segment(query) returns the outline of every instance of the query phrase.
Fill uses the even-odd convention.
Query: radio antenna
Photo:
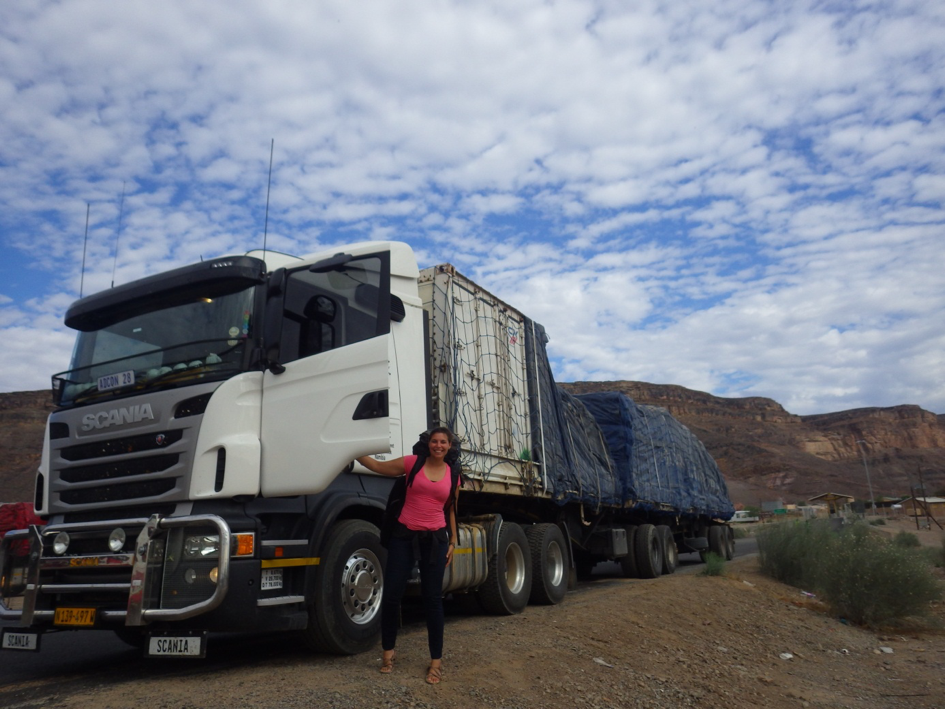
[[[79,297],[82,298],[84,285],[84,272],[86,260],[86,256],[89,224],[90,203],[87,203],[87,211],[83,249],[82,264],[80,278],[80,292]]]
[[[120,234],[122,225],[123,207],[125,192],[125,181],[123,181],[123,185],[120,202],[120,207],[118,225],[116,236],[115,252],[111,285],[112,289],[114,286],[115,274],[117,267],[118,250]]]
[[[271,180],[274,145],[274,137],[271,141],[269,172],[267,190],[267,196],[265,214],[264,229],[263,260],[265,260],[265,256],[267,240],[268,226],[268,216],[271,187]]]

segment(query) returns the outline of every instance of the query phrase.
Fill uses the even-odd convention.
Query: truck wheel
[[[648,579],[660,577],[662,569],[662,549],[658,533],[653,524],[642,524],[637,529],[634,546],[636,565],[640,578]]]
[[[379,543],[379,529],[372,524],[361,520],[345,520],[336,525],[329,537],[316,574],[312,603],[308,604],[309,625],[302,633],[306,645],[313,650],[335,654],[354,654],[365,651],[377,643],[380,627],[380,606],[383,589],[383,563],[387,555]]]
[[[678,551],[671,527],[667,525],[661,525],[656,527],[657,532],[661,542],[662,558],[662,574],[667,575],[674,573],[677,567],[678,561]]]
[[[715,554],[723,559],[728,558],[727,553],[727,543],[726,539],[725,528],[719,525],[712,525],[708,531],[708,541],[709,547],[708,551]]]
[[[513,523],[503,523],[500,530],[497,551],[490,558],[487,580],[478,592],[481,604],[487,612],[498,615],[510,615],[520,613],[527,605],[532,586],[531,569],[531,560],[527,538],[521,527]]]
[[[531,557],[531,569],[532,585],[529,602],[536,604],[551,605],[560,603],[567,593],[569,568],[564,537],[560,529],[554,524],[544,523],[531,526],[525,530]]]
[[[639,576],[636,560],[635,547],[635,542],[637,531],[637,525],[629,525],[625,527],[627,540],[628,554],[618,559],[623,577],[628,578],[635,578]]]
[[[735,540],[733,527],[723,527],[725,530],[725,537],[726,541],[725,550],[725,558],[728,560],[733,560],[735,553]]]

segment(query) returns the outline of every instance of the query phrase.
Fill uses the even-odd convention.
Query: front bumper
[[[58,524],[8,532],[0,544],[0,620],[18,622],[20,626],[49,627],[55,625],[57,607],[95,608],[96,627],[143,626],[158,622],[182,621],[208,613],[221,605],[229,589],[232,533],[228,524],[219,516],[206,514],[177,517],[159,517]],[[218,535],[218,551],[210,558],[185,559],[184,534]],[[132,549],[109,553],[95,551],[116,527],[135,533]],[[52,550],[53,540],[62,531],[79,541],[80,551],[67,555],[56,555]],[[26,555],[16,552],[25,540],[29,543]]]

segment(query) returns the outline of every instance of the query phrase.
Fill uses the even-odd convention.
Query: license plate
[[[85,608],[57,608],[55,612],[54,625],[82,626],[93,626],[95,622],[95,609]]]
[[[206,632],[195,633],[191,634],[169,632],[165,634],[159,634],[153,633],[149,636],[146,656],[153,657],[168,657],[201,658],[206,656],[206,642],[207,636]]]
[[[2,640],[0,640],[0,648],[7,650],[30,651],[35,652],[39,650],[39,633],[15,630],[2,629]]]
[[[105,391],[135,384],[135,375],[133,370],[127,371],[121,372],[100,377],[97,382],[97,387],[99,391]]]
[[[260,588],[262,590],[266,590],[283,589],[283,569],[279,568],[273,569],[263,569],[262,572]]]

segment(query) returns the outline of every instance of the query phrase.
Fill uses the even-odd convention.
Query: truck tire
[[[727,553],[727,544],[725,528],[719,525],[714,525],[708,528],[708,541],[709,547],[708,551],[715,554],[723,559],[728,558]]]
[[[480,603],[487,612],[498,615],[510,615],[520,613],[527,605],[531,590],[532,582],[531,571],[532,565],[528,542],[525,533],[519,525],[512,523],[503,523],[500,530],[497,551],[490,557],[487,579],[478,592]]]
[[[532,586],[529,601],[534,604],[553,605],[560,603],[565,597],[568,587],[569,566],[568,562],[567,547],[561,530],[553,523],[534,524],[525,530],[531,557],[531,568]]]
[[[627,540],[628,554],[619,558],[618,562],[621,568],[622,576],[626,578],[637,578],[639,575],[636,562],[635,545],[637,530],[637,525],[629,525],[625,527]]]
[[[647,579],[656,578],[660,576],[663,564],[662,557],[662,548],[656,528],[651,524],[638,525],[634,545],[635,557],[637,569],[640,578]]]
[[[725,548],[725,556],[726,560],[733,560],[735,553],[735,545],[734,528],[726,526],[722,528],[725,530],[725,537],[726,541]]]
[[[678,551],[671,526],[666,525],[659,525],[656,528],[660,540],[662,552],[662,574],[667,575],[675,573],[678,563]]]
[[[379,541],[379,529],[372,524],[361,520],[345,520],[338,523],[330,534],[315,577],[315,588],[312,600],[307,606],[309,625],[302,633],[305,643],[311,649],[332,654],[349,655],[365,651],[376,643],[380,632],[380,606],[383,589],[383,565],[387,555]]]

